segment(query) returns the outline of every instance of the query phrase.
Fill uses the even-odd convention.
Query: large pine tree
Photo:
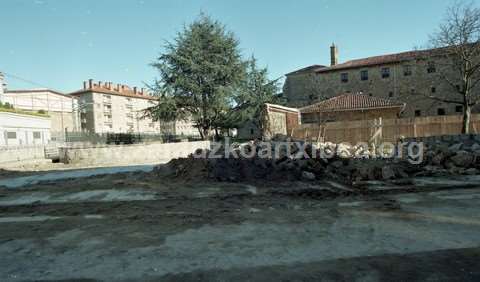
[[[218,124],[221,124],[225,112],[229,110],[233,100],[233,91],[244,77],[245,65],[241,58],[238,41],[232,33],[227,31],[223,25],[207,16],[202,14],[199,18],[179,32],[173,42],[168,42],[165,47],[165,51],[153,65],[160,71],[159,90],[162,94],[160,98],[160,106],[151,109],[151,115],[160,119],[167,117],[174,118],[192,118],[197,127],[203,139],[207,138],[212,129],[216,129]],[[168,113],[176,110],[176,113]]]

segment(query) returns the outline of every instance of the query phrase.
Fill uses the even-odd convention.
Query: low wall
[[[60,148],[60,161],[69,164],[96,165],[111,165],[134,164],[155,163],[166,162],[174,158],[185,157],[192,153],[197,149],[205,149],[210,148],[210,141],[198,141],[194,142],[165,143],[147,144],[123,145],[111,145],[91,147],[70,147]]]
[[[0,163],[6,163],[26,160],[41,159],[45,159],[44,150],[44,146],[32,146],[28,147],[4,147],[0,148]]]

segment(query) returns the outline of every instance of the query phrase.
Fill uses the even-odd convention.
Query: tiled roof
[[[370,66],[381,65],[386,64],[397,63],[414,59],[419,58],[423,58],[443,54],[445,53],[445,48],[440,48],[436,49],[432,49],[415,51],[409,51],[400,53],[369,57],[365,58],[352,60],[332,66],[318,69],[315,71],[318,73],[322,73],[332,71],[347,69],[358,68]]]
[[[323,68],[326,68],[326,66],[322,65],[312,65],[301,69],[288,73],[285,75],[289,75],[301,73],[305,72],[314,71],[314,72]]]
[[[114,88],[110,89],[107,88],[102,86],[102,88],[96,85],[91,88],[83,89],[70,93],[70,95],[79,96],[85,93],[93,92],[114,95],[129,97],[136,98],[152,100],[156,100],[158,99],[148,94],[140,94],[140,92],[135,93],[132,89],[129,88],[123,89],[120,91],[115,90]]]
[[[398,103],[385,99],[371,96],[363,94],[344,94],[323,101],[315,104],[300,108],[300,113],[325,112],[339,111],[352,110],[373,109],[384,108],[400,108],[406,105],[402,103]]]
[[[445,54],[449,47],[445,47],[443,48],[439,48],[422,50],[410,51],[392,54],[376,56],[359,59],[352,60],[332,66],[313,65],[291,72],[285,75],[297,74],[309,71],[313,71],[317,73],[323,73],[332,71],[364,67],[371,66],[394,63],[411,60],[417,58],[422,58],[439,55]]]

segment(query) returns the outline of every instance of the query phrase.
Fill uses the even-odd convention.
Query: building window
[[[111,112],[112,108],[112,106],[110,105],[104,105],[104,112],[108,112],[107,113]]]
[[[405,65],[403,69],[404,76],[411,76],[412,74],[412,70],[410,65]]]
[[[414,114],[416,118],[417,117],[420,117],[421,115],[421,110],[415,110]]]
[[[41,132],[33,132],[33,138],[36,139],[41,139]]]
[[[360,73],[361,80],[364,81],[368,80],[368,70],[362,70]]]
[[[394,94],[392,91],[390,91],[388,96],[391,98],[395,95]]]
[[[348,73],[341,73],[341,82],[345,83],[348,82]]]
[[[428,62],[427,67],[427,72],[430,73],[435,73],[436,71],[436,67],[434,62]]]
[[[411,94],[415,94],[415,89],[413,86],[410,90]]]
[[[16,132],[7,132],[7,139],[16,139],[17,137],[17,136]]]
[[[455,85],[456,90],[459,92],[460,92],[460,85],[456,84],[458,85]]]
[[[459,105],[458,105],[456,106],[455,107],[455,112],[459,113],[463,113],[463,106]]]
[[[438,108],[437,111],[437,115],[442,116],[446,114],[445,109],[443,108]]]
[[[254,133],[254,129],[252,128],[250,128],[250,134],[253,135]]]
[[[390,76],[390,68],[382,68],[381,70],[381,74],[382,78],[389,78]]]
[[[436,93],[436,87],[431,87],[431,93]]]
[[[369,96],[373,96],[373,94],[371,93],[369,93]]]

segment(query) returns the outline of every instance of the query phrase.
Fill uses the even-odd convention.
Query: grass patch
[[[35,116],[40,117],[49,117],[48,113],[47,113],[44,111],[37,111],[39,112],[30,111],[15,109],[8,107],[0,107],[0,112],[4,112],[20,114]]]

